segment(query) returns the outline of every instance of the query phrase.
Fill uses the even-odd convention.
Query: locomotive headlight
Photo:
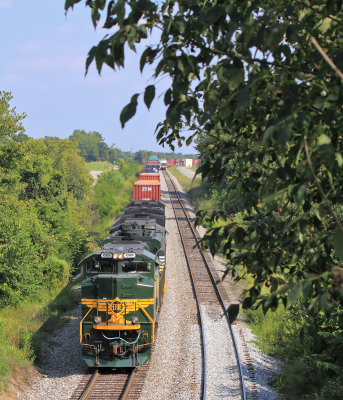
[[[99,316],[95,316],[94,319],[95,324],[97,324],[101,323],[101,317]]]
[[[138,320],[138,318],[136,317],[132,317],[132,324],[137,324]]]
[[[113,255],[113,259],[123,259],[123,254],[121,253],[114,253]]]

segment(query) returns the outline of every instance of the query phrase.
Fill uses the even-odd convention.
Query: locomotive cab
[[[82,318],[80,325],[80,342],[82,346],[83,358],[89,366],[120,368],[124,367],[134,367],[142,364],[150,358],[152,345],[154,341],[156,318],[164,294],[165,274],[164,251],[162,250],[157,254],[151,253],[148,244],[138,240],[126,243],[119,239],[118,243],[112,242],[106,243],[102,249],[93,253],[84,260],[81,265],[82,271],[85,277],[83,281],[81,290]]]

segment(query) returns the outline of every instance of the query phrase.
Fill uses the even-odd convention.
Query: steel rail
[[[201,247],[198,237],[193,228],[193,227],[181,200],[179,194],[173,181],[170,177],[168,172],[164,170],[164,174],[168,176],[183,211],[189,226],[191,230],[202,258],[209,274],[219,302],[221,306],[229,327],[230,334],[233,342],[236,360],[239,371],[241,394],[242,400],[246,400],[246,396],[244,380],[241,363],[239,355],[238,348],[235,336],[229,318],[225,305],[218,287],[215,280],[211,269],[206,259]]]
[[[183,237],[177,216],[175,210],[173,202],[170,195],[171,203],[174,213],[183,249],[190,277],[194,296],[196,300],[199,318],[199,322],[201,334],[202,352],[202,369],[201,388],[200,399],[205,400],[206,398],[206,355],[205,338],[203,326],[203,319],[201,311],[200,303],[197,292],[196,288],[187,253]],[[178,191],[174,190],[177,196],[178,196],[177,192]],[[163,174],[167,173],[163,170]],[[172,182],[169,176],[168,177],[171,182]],[[168,187],[168,183],[166,179],[167,185]],[[168,188],[170,193],[169,186]]]
[[[80,394],[79,400],[87,400],[89,397],[97,379],[99,375],[99,372],[97,368],[93,373],[90,379],[81,395]]]
[[[130,374],[128,380],[123,394],[121,395],[120,399],[122,400],[126,400],[128,398],[131,387],[133,383],[135,374],[137,371],[137,369],[133,369]]]

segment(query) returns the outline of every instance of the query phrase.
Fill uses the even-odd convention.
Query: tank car
[[[136,216],[137,210],[142,204],[129,204],[131,210],[126,214],[127,209],[113,226],[110,234],[105,240],[101,249],[94,252],[85,258],[80,265],[84,278],[81,289],[82,319],[80,325],[80,342],[82,346],[82,356],[89,367],[131,368],[145,363],[151,357],[151,347],[154,342],[159,310],[162,303],[165,287],[165,257],[166,245],[164,224],[164,205],[152,204],[145,204],[145,211],[143,216]],[[159,222],[150,215],[158,216]],[[147,212],[155,208],[154,212]]]

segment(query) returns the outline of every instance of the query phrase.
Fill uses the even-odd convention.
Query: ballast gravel
[[[59,330],[46,342],[42,351],[41,362],[39,366],[40,376],[37,380],[31,383],[29,391],[24,394],[18,394],[20,399],[33,400],[65,400],[70,398],[87,368],[81,357],[79,338],[80,306],[74,309],[70,320],[63,328]]]
[[[169,399],[199,399],[200,395],[201,371],[201,359],[200,332],[198,322],[196,305],[188,276],[187,267],[180,242],[179,236],[165,181],[161,175],[161,188],[162,200],[166,205],[167,252],[166,259],[166,291],[160,315],[157,335],[154,349],[141,397],[142,400]]]

